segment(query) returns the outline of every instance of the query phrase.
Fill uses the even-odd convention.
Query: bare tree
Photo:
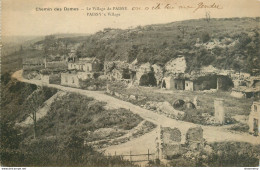
[[[210,11],[206,12],[206,21],[209,22],[210,22],[210,18],[211,20],[210,16],[210,12],[208,12]]]
[[[43,98],[41,97],[40,97],[39,93],[42,89],[41,87],[37,87],[37,89],[30,94],[27,98],[24,105],[28,116],[33,120],[33,135],[35,139],[37,136],[37,112],[42,106],[43,100],[42,102]]]

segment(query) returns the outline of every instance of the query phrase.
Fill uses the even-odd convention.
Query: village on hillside
[[[249,73],[239,72],[232,70],[217,69],[211,65],[202,67],[201,69],[193,70],[187,74],[186,70],[187,64],[184,56],[180,55],[166,63],[163,67],[159,65],[150,63],[138,64],[137,58],[130,63],[125,61],[100,61],[97,57],[87,58],[82,58],[77,55],[77,45],[65,49],[69,50],[68,54],[63,54],[50,55],[41,59],[37,58],[27,59],[23,58],[23,78],[40,80],[44,83],[49,84],[57,84],[65,86],[90,90],[97,90],[106,91],[109,95],[113,95],[124,100],[138,100],[136,101],[146,100],[148,97],[139,93],[139,95],[116,92],[119,90],[127,92],[130,89],[141,87],[150,87],[151,93],[159,90],[163,93],[171,92],[175,93],[188,92],[189,94],[188,99],[184,97],[177,99],[171,103],[165,101],[162,105],[166,108],[164,112],[169,116],[178,119],[182,119],[186,109],[200,109],[204,107],[197,94],[209,95],[216,94],[220,92],[226,92],[224,96],[219,96],[214,101],[215,113],[202,113],[210,120],[205,124],[223,124],[230,123],[225,120],[227,116],[224,111],[225,95],[227,94],[232,98],[237,98],[254,99],[252,105],[251,114],[243,120],[237,120],[249,125],[249,132],[257,136],[259,135],[259,109],[260,105],[258,100],[260,96],[260,77],[258,74],[259,70],[254,70],[255,74],[251,76]],[[155,111],[159,104],[151,104],[152,102],[150,100],[141,107],[147,107],[150,103]],[[34,49],[43,50],[43,46],[35,45],[33,47]],[[250,108],[247,108],[248,112],[249,115]],[[65,48],[63,43],[61,46]]]
[[[40,40],[26,45],[21,45],[19,50],[5,57],[6,71],[1,78],[3,85],[3,107],[6,133],[13,130],[14,137],[7,138],[6,147],[14,149],[19,156],[12,156],[13,161],[20,163],[9,162],[8,156],[4,158],[7,163],[13,165],[72,166],[146,166],[249,166],[258,164],[259,160],[260,130],[260,87],[259,50],[257,46],[260,42],[259,29],[253,25],[259,22],[259,17],[251,18],[205,19],[141,26],[135,28],[121,29],[106,28],[91,35],[82,35],[73,37],[60,35],[47,35]],[[19,143],[9,147],[9,140],[18,139]],[[16,58],[20,58],[17,64],[13,64]],[[9,155],[11,151],[7,150],[4,154]],[[38,160],[35,164],[32,159]],[[10,67],[9,62],[15,66]]]

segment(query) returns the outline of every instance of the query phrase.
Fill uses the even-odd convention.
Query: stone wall
[[[194,128],[189,128],[186,134],[186,143],[190,149],[195,151],[199,151],[204,148],[204,141],[205,141],[203,137],[203,129],[200,127],[192,127]]]
[[[79,80],[77,74],[62,73],[61,76],[61,85],[73,87],[77,87],[78,88],[80,87]]]
[[[177,128],[164,127],[160,126],[157,131],[158,135],[157,136],[156,143],[158,155],[159,160],[160,159],[165,159],[180,155],[190,154],[190,152],[193,153],[199,153],[206,150],[209,146],[205,144],[205,140],[203,137],[203,129],[200,127],[193,127],[189,128],[185,135],[186,135],[185,144],[181,143],[182,139],[182,135],[181,131]]]

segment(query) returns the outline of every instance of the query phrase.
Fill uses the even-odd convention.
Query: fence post
[[[131,150],[130,151],[130,161],[132,164],[132,159]]]
[[[148,150],[148,163],[149,161],[149,148]]]

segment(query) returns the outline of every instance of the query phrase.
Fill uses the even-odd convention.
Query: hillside
[[[148,62],[163,65],[172,58],[176,58],[179,54],[184,55],[188,63],[188,71],[208,65],[212,65],[219,68],[241,70],[246,72],[250,72],[252,68],[260,68],[256,63],[260,63],[259,59],[260,53],[259,48],[259,18],[232,18],[230,19],[212,19],[208,22],[202,19],[198,20],[190,20],[157,25],[151,25],[142,27],[140,26],[134,29],[128,30],[122,30],[106,29],[91,36],[82,45],[78,50],[78,54],[82,57],[89,57],[96,56],[103,60],[125,60],[130,62],[137,58],[139,63],[143,63]]]
[[[6,166],[27,167],[34,166],[84,166],[136,166],[130,162],[122,159],[124,158],[116,156],[112,157],[107,157],[102,153],[97,152],[92,145],[85,145],[83,140],[87,139],[93,141],[102,139],[115,138],[125,134],[142,121],[141,117],[127,110],[123,109],[105,110],[103,106],[105,103],[97,102],[90,98],[74,94],[69,94],[60,101],[55,101],[51,104],[49,113],[37,122],[37,138],[33,138],[33,124],[26,126],[20,126],[16,123],[22,122],[38,108],[42,107],[45,101],[55,94],[58,90],[46,87],[38,87],[35,85],[24,83],[11,78],[8,72],[1,76],[1,112],[0,116],[1,120],[0,127],[1,131],[0,142],[0,156],[1,165]],[[151,127],[147,127],[151,131]]]
[[[130,62],[137,58],[139,64],[147,62],[163,65],[172,58],[175,58],[179,55],[184,55],[188,65],[187,72],[204,66],[211,65],[221,69],[235,69],[236,71],[251,72],[252,70],[260,67],[260,51],[258,47],[260,46],[259,27],[259,17],[257,18],[239,18],[217,19],[212,19],[208,21],[204,19],[182,21],[165,24],[143,26],[139,26],[133,29],[128,29],[124,30],[107,28],[92,35],[86,36],[71,37],[65,38],[57,38],[51,43],[45,39],[45,40],[36,43],[39,45],[48,43],[54,50],[56,54],[59,51],[64,54],[64,50],[60,50],[62,45],[66,44],[66,48],[72,48],[77,49],[77,56],[82,57],[97,57],[102,61],[106,60],[110,61],[119,60]]]

